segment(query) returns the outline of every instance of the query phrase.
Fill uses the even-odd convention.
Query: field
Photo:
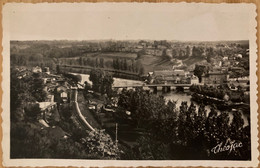
[[[11,41],[11,64],[15,66],[25,66],[32,67],[37,65],[42,67],[49,66],[51,71],[55,71],[57,63],[58,64],[77,66],[87,66],[97,68],[107,68],[121,71],[137,73],[141,75],[145,75],[149,72],[156,70],[163,70],[172,69],[173,67],[190,71],[194,70],[195,64],[200,64],[213,66],[218,65],[221,60],[225,57],[233,57],[240,53],[244,57],[248,57],[248,41],[229,41],[207,42],[193,42],[163,41],[139,41],[96,41]],[[141,45],[145,42],[145,47]],[[212,57],[209,60],[208,57]]]

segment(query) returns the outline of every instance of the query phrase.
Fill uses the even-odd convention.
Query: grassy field
[[[87,58],[94,63],[96,62],[96,58],[100,59],[101,58],[105,59],[104,60],[104,68],[112,68],[113,70],[113,59],[117,58],[122,60],[126,59],[128,66],[132,64],[132,61],[141,63],[144,69],[144,73],[142,74],[147,74],[148,72],[152,72],[156,70],[167,70],[172,69],[173,65],[177,65],[177,61],[173,59],[171,60],[165,57],[160,56],[148,55],[148,54],[140,56],[137,60],[136,58],[136,54],[131,53],[127,53],[119,52],[117,53],[93,53],[82,56],[83,58]],[[190,57],[182,61],[184,66],[186,66],[188,71],[189,70],[193,70],[195,66],[195,64],[199,63],[200,64],[207,64],[206,58],[202,57]],[[77,66],[78,62],[78,59],[81,57],[74,57],[70,58],[61,58],[60,60],[66,64],[68,64],[65,62],[76,62],[72,64]]]
[[[141,62],[144,68],[144,74],[148,74],[146,73],[151,72],[155,70],[160,70],[171,69],[173,64],[172,62],[161,58],[161,57],[150,55],[144,55],[139,58],[139,59]]]

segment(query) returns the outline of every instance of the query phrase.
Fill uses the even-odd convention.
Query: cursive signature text
[[[229,154],[233,151],[234,151],[238,148],[241,148],[243,146],[242,142],[239,142],[234,140],[232,141],[231,139],[227,139],[225,143],[222,142],[217,145],[211,149],[211,153],[212,152],[215,154],[222,152],[224,152],[228,151],[228,155]]]

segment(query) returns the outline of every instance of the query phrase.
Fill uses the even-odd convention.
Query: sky
[[[158,4],[152,3],[73,3],[49,4],[45,3],[39,4],[19,4],[8,4],[4,5],[3,13],[4,23],[9,24],[3,28],[9,35],[11,40],[104,40],[108,39],[121,40],[138,40],[142,39],[151,40],[170,40],[193,41],[207,41],[230,40],[249,40],[249,11],[253,9],[251,4],[233,4],[227,5],[192,3],[162,3]]]

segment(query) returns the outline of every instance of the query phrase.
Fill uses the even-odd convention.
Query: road
[[[117,88],[132,87],[132,88],[139,87],[189,87],[193,84],[144,84],[146,85],[142,84],[136,84],[132,85],[124,85],[118,86],[120,85],[116,86],[113,86],[113,88]]]
[[[94,131],[95,130],[89,123],[82,114],[79,107],[77,100],[77,98],[78,92],[76,88],[71,89],[72,91],[72,98],[71,103],[73,108],[75,108],[75,112],[77,113],[75,113],[81,124],[87,129],[91,131]]]

